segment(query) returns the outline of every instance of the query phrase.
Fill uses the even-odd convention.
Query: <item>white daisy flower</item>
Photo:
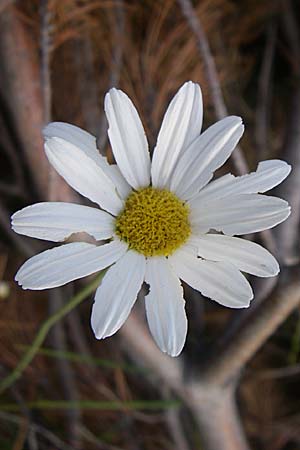
[[[96,338],[101,339],[112,335],[123,325],[131,310],[144,281],[149,284],[149,293],[146,297],[146,315],[152,335],[160,349],[172,356],[178,355],[183,348],[187,332],[187,321],[181,279],[211,299],[229,308],[247,308],[254,294],[243,272],[262,277],[275,276],[279,271],[278,263],[270,253],[258,244],[233,236],[256,232],[273,227],[286,219],[291,211],[286,201],[275,197],[261,195],[284,180],[290,172],[290,166],[283,161],[275,160],[261,162],[252,174],[236,177],[230,174],[211,182],[214,171],[224,164],[236,146],[244,131],[241,118],[234,116],[227,117],[213,125],[201,134],[202,118],[202,95],[198,84],[187,82],[180,89],[171,102],[165,114],[151,161],[144,129],[135,107],[124,92],[111,88],[105,99],[105,110],[109,125],[108,135],[117,165],[111,165],[98,152],[95,138],[88,133],[72,125],[61,123],[50,123],[44,130],[46,153],[50,162],[57,171],[74,189],[98,205],[101,209],[69,203],[45,202],[26,207],[12,216],[12,227],[17,233],[60,243],[76,232],[86,232],[102,243],[98,245],[84,242],[72,242],[41,253],[29,259],[18,271],[15,278],[23,288],[38,290],[57,287],[109,267],[96,293],[92,311],[91,322]]]

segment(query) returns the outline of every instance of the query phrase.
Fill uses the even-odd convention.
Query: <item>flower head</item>
[[[287,203],[279,198],[261,195],[283,181],[290,172],[290,166],[281,160],[272,160],[259,163],[256,172],[238,177],[229,174],[211,182],[213,174],[229,157],[243,134],[244,127],[239,117],[231,116],[219,121],[201,134],[202,118],[202,97],[199,85],[188,81],[180,89],[171,102],[165,114],[151,161],[146,136],[136,109],[125,93],[116,89],[110,90],[105,99],[105,110],[109,125],[108,134],[117,165],[110,165],[97,149],[95,137],[72,125],[57,122],[49,124],[44,131],[46,153],[50,162],[60,175],[76,190],[98,205],[101,209],[70,203],[45,202],[26,207],[12,216],[12,226],[17,233],[57,242],[65,241],[73,233],[84,231],[101,243],[70,242],[30,258],[18,271],[15,278],[24,289],[45,289],[59,286],[109,267],[96,293],[92,313],[91,322],[96,338],[102,339],[115,333],[127,319],[143,282],[148,282],[150,290],[145,300],[147,318],[152,335],[160,349],[174,357],[181,352],[186,338],[187,322],[181,280],[222,305],[233,308],[247,308],[253,296],[251,286],[242,272],[263,277],[275,276],[279,271],[278,263],[270,253],[258,244],[233,236],[256,232],[273,227],[286,219],[291,211]]]

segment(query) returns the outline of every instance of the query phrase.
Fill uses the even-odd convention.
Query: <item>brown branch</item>
[[[99,130],[99,124],[103,115],[101,102],[99,101],[100,85],[99,75],[95,75],[95,55],[93,52],[93,45],[90,34],[90,30],[88,29],[83,31],[80,39],[76,39],[72,44],[72,50],[74,57],[74,63],[77,70],[76,77],[77,87],[80,100],[81,110],[83,118],[83,127],[88,129],[89,132],[96,136]],[[101,73],[100,67],[99,69],[99,74]]]
[[[208,384],[206,379],[200,374],[203,370],[199,369],[199,374],[191,374],[190,380],[184,377],[183,364],[182,358],[172,358],[162,354],[156,346],[141,320],[137,315],[132,313],[120,332],[126,343],[124,348],[135,361],[150,368],[151,372],[149,376],[153,383],[157,386],[157,377],[163,381],[164,385],[169,387],[177,394],[192,413],[199,427],[200,436],[205,450],[248,450],[248,448],[240,422],[234,399],[235,384],[231,384],[228,388],[217,384]]]
[[[52,92],[51,85],[51,61],[52,39],[51,33],[52,29],[52,15],[49,6],[48,0],[42,0],[41,5],[41,78],[43,97],[44,122],[47,123],[51,121]],[[58,371],[63,393],[66,399],[72,402],[79,399],[74,373],[69,361],[59,358],[55,363]],[[71,189],[52,167],[49,167],[49,178],[48,197],[50,201],[55,201],[71,199],[75,196]],[[70,444],[77,449],[83,448],[79,432],[81,420],[81,410],[75,407],[66,412],[67,419],[68,433]],[[66,286],[58,289],[53,289],[49,291],[48,311],[50,316],[63,306],[64,299],[67,295],[68,289]],[[54,347],[62,351],[67,351],[67,337],[64,325],[60,320],[54,327],[51,334],[51,339]]]
[[[225,389],[221,389],[217,385],[213,389],[200,382],[195,383],[187,384],[187,394],[189,406],[199,427],[202,448],[206,450],[250,450],[248,446],[239,416],[235,399],[235,386],[232,385]]]
[[[39,193],[45,196],[47,192],[48,182],[48,163],[44,153],[41,132],[43,124],[43,117],[42,96],[39,71],[38,50],[37,46],[24,23],[19,18],[14,7],[9,5],[0,16],[0,57],[3,63],[3,69],[0,75],[2,94],[6,101],[7,105],[10,109],[16,131],[22,143],[31,172]]]
[[[277,190],[277,194],[290,202],[292,213],[285,223],[282,224],[275,230],[278,242],[280,259],[286,264],[294,264],[299,262],[299,234],[300,212],[300,200],[299,196],[300,188],[300,105],[300,79],[298,85],[292,95],[290,111],[288,123],[288,128],[286,134],[286,140],[283,151],[284,159],[292,165],[292,171],[288,178]]]
[[[275,48],[277,33],[277,28],[273,23],[269,25],[267,32],[266,40],[261,69],[259,76],[258,83],[257,104],[255,120],[255,127],[256,141],[260,157],[263,158],[266,156],[266,152],[268,139],[271,98],[271,78],[274,59]]]
[[[45,439],[50,443],[55,446],[56,449],[61,450],[74,450],[73,448],[64,442],[58,437],[53,433],[44,427],[40,425],[30,422],[28,426],[31,431],[41,436]],[[4,421],[10,422],[16,424],[20,424],[23,419],[20,416],[6,412],[0,410],[0,418]]]
[[[210,88],[212,100],[217,119],[221,119],[228,115],[228,111],[226,107],[221,88],[214,59],[207,38],[200,20],[195,11],[190,0],[177,0],[190,28],[195,36],[198,49],[203,62],[207,80]],[[232,154],[232,160],[239,175],[249,172],[247,163],[240,148],[236,147],[235,151]]]
[[[9,176],[15,180],[9,184],[7,183],[5,187],[4,179],[2,182],[2,190],[5,191],[6,186],[11,189],[10,195],[18,195],[22,197],[26,197],[25,183],[24,176],[23,165],[17,150],[19,146],[14,137],[10,131],[8,126],[9,122],[8,116],[9,116],[8,112],[4,106],[4,102],[2,98],[0,98],[1,103],[0,116],[0,127],[1,143],[1,147],[6,155],[13,170],[11,175],[11,171]]]
[[[300,212],[300,201],[299,197],[300,187],[300,154],[299,150],[300,146],[300,61],[300,34],[289,0],[283,3],[283,19],[284,29],[291,51],[292,67],[294,71],[295,83],[291,96],[291,104],[289,116],[287,121],[286,138],[283,149],[284,158],[292,165],[292,171],[286,182],[281,185],[278,189],[278,194],[290,202],[292,211],[291,215],[286,222],[280,225],[276,230],[276,234],[279,245],[279,254],[282,260],[286,264],[295,264],[299,262],[299,234]]]
[[[169,429],[175,446],[176,446],[176,450],[189,450],[190,448],[184,431],[182,422],[180,416],[180,411],[177,409],[169,409],[166,413],[166,422]]]
[[[68,360],[60,358],[57,358],[56,365],[59,374],[59,378],[63,391],[63,395],[67,400],[74,401],[78,400],[79,398],[73,370]],[[76,449],[81,448],[80,437],[79,433],[81,420],[81,411],[77,408],[73,408],[66,412],[68,423],[68,433],[70,444]],[[58,322],[52,330],[51,340],[54,347],[61,351],[67,351],[67,339],[63,322]],[[65,288],[61,288],[57,289],[53,289],[49,291],[49,305],[48,309],[50,315],[53,314],[62,307],[66,292]]]
[[[0,5],[0,14],[9,6],[13,4],[17,0],[2,0],[2,1]]]
[[[123,0],[114,0],[115,8],[115,18],[114,35],[115,33],[114,41],[114,45],[111,64],[111,70],[109,84],[109,88],[118,87],[123,60],[123,50],[124,44],[123,44],[125,24],[125,13]],[[99,137],[98,140],[99,148],[104,151],[107,141],[107,130],[108,126],[107,121],[105,114],[102,114],[102,120],[98,132]]]
[[[131,358],[140,364],[144,365],[153,371],[152,375],[156,378],[158,377],[165,382],[166,386],[170,387],[174,391],[180,396],[184,395],[183,392],[184,390],[182,382],[182,372],[183,362],[181,358],[172,358],[162,353],[157,347],[142,321],[135,313],[132,313],[120,331],[122,336],[128,345],[124,346],[124,350],[129,352]]]
[[[290,62],[292,66],[295,75],[299,77],[300,75],[300,37],[299,28],[296,17],[296,13],[293,9],[292,4],[290,0],[282,0],[282,17],[283,29],[285,33],[288,43],[288,45],[291,50],[291,55]]]
[[[227,346],[218,351],[218,355],[215,355],[202,371],[201,379],[203,383],[221,386],[226,384],[238,377],[241,371],[248,362],[260,348],[264,343],[276,330],[300,303],[300,286],[299,267],[286,269],[287,274],[282,274],[282,280],[272,295],[256,309],[254,318],[250,317],[248,321],[231,339]]]

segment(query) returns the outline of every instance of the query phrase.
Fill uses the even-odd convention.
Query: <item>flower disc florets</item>
[[[157,189],[152,187],[147,187],[130,194],[126,201],[124,209],[116,219],[116,234],[124,241],[128,243],[129,247],[148,257],[153,256],[167,256],[171,254],[179,247],[184,244],[190,235],[191,231],[189,220],[189,209],[186,204],[170,191]]]

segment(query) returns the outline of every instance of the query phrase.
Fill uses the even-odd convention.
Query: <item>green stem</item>
[[[41,348],[37,351],[39,355],[43,355],[51,358],[55,358],[67,360],[71,362],[78,363],[82,363],[100,367],[108,369],[114,369],[119,368],[125,371],[133,373],[146,373],[150,371],[145,368],[141,368],[133,365],[122,363],[117,362],[100,358],[96,358],[85,354],[75,353],[74,352],[57,350],[49,348]],[[17,348],[24,351],[28,350],[32,346],[20,345],[16,345]]]
[[[291,347],[290,351],[288,355],[288,363],[292,365],[297,363],[298,358],[300,350],[300,316],[297,321],[294,333],[292,337]]]
[[[0,384],[0,393],[4,392],[8,388],[19,378],[31,362],[42,345],[50,330],[56,323],[70,312],[97,288],[105,272],[103,270],[90,284],[86,286],[79,292],[66,304],[46,320],[44,322],[40,328],[32,344],[28,350],[23,356],[13,371],[5,378],[4,378]]]
[[[125,401],[95,401],[91,400],[71,401],[64,401],[57,400],[53,401],[49,400],[40,400],[38,401],[28,402],[21,405],[14,403],[4,404],[0,405],[0,410],[13,412],[21,410],[25,406],[29,409],[54,410],[62,410],[77,409],[94,410],[117,411],[126,409],[135,410],[153,410],[168,409],[181,406],[179,400],[157,400],[151,401],[147,400]]]

